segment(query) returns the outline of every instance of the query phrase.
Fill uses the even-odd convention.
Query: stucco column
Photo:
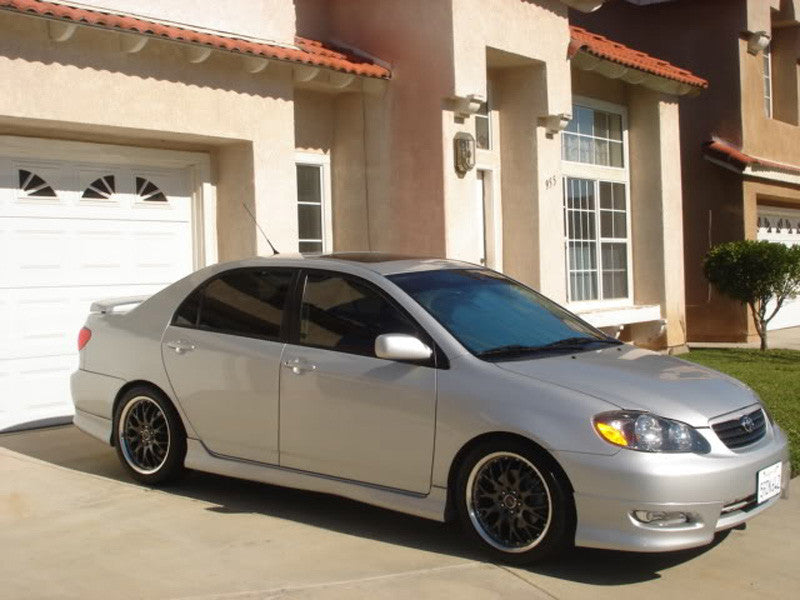
[[[550,136],[539,123],[539,117],[548,114],[546,67],[540,63],[530,66],[505,69],[498,78],[497,108],[500,116],[501,141],[504,260],[504,270],[510,275],[532,286],[558,301],[565,302],[566,294],[563,228],[562,191],[560,165],[560,140],[558,135]]]
[[[663,319],[667,321],[663,335],[649,339],[648,345],[674,347],[685,345],[686,338],[684,317],[685,311],[682,207],[682,190],[680,162],[674,158],[680,155],[679,114],[677,101],[637,86],[631,89],[629,107],[630,182],[633,271],[634,281],[634,300],[637,305],[660,304]],[[633,326],[638,330],[644,326]]]

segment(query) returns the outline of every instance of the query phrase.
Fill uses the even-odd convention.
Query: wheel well
[[[445,520],[451,520],[455,515],[454,496],[456,477],[462,462],[471,450],[477,446],[486,443],[500,443],[511,440],[524,443],[550,463],[554,471],[567,485],[571,494],[574,489],[566,473],[555,458],[545,448],[528,438],[521,435],[507,432],[491,432],[477,436],[466,443],[458,452],[453,460],[448,474],[447,489],[447,499],[445,513]]]
[[[112,408],[112,425],[111,446],[115,445],[113,432],[117,426],[116,421],[117,408],[123,396],[131,389],[135,387],[147,387],[159,394],[170,404],[175,412],[179,417],[180,426],[185,430],[180,414],[169,396],[158,386],[150,381],[142,380],[133,380],[123,385],[117,393],[114,400]]]

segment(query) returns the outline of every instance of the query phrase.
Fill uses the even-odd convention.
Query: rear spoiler
[[[90,308],[90,313],[96,313],[105,314],[114,311],[117,307],[138,304],[143,302],[151,296],[147,295],[142,295],[140,296],[131,296],[114,298],[97,301],[93,303]]]

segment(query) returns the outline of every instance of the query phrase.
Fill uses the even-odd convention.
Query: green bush
[[[718,245],[711,249],[704,260],[704,273],[709,282],[722,293],[749,306],[754,319],[757,331],[761,339],[761,350],[767,350],[767,326],[786,300],[800,292],[800,246],[790,247],[777,243],[762,241],[742,240]],[[768,305],[773,299],[776,307],[767,315]]]

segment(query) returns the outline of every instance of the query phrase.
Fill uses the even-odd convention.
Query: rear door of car
[[[183,302],[163,338],[162,353],[166,370],[175,393],[189,421],[206,447],[216,454],[273,464],[278,464],[278,426],[280,365],[288,319],[285,306],[297,272],[288,268],[246,268],[227,271],[204,283]]]
[[[304,271],[297,283],[291,339],[283,353],[280,390],[280,464],[285,467],[425,494],[430,488],[435,422],[437,369],[433,360],[423,363],[406,363],[376,358],[374,351],[374,338],[383,333],[411,333],[432,346],[430,338],[385,292],[361,278],[330,271]]]

